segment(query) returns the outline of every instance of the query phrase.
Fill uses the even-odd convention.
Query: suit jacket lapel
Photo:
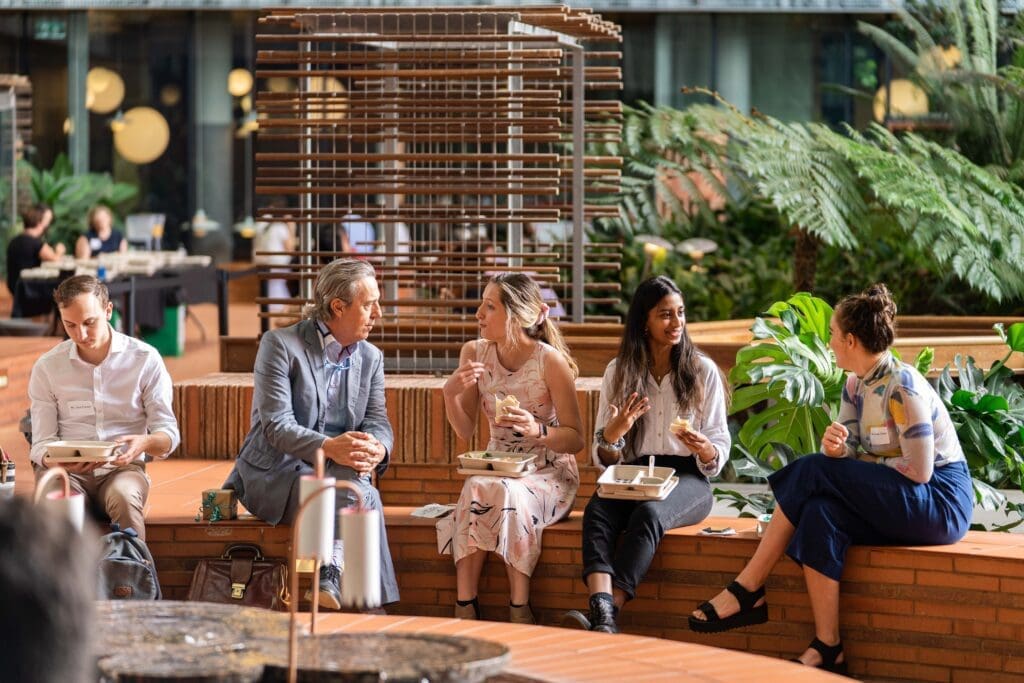
[[[317,413],[317,419],[318,425],[326,407],[326,382],[324,372],[324,357],[319,334],[315,321],[307,320],[300,323],[304,328],[301,333],[306,345],[305,350],[310,372],[316,386],[318,400]]]
[[[353,430],[358,426],[352,406],[354,405],[360,388],[361,366],[363,359],[362,351],[363,347],[361,342],[357,342],[356,348],[351,356],[351,366],[348,371],[347,384],[347,390],[348,400],[346,408],[349,420],[349,424],[353,425]]]

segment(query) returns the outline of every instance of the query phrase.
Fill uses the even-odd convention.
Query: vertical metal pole
[[[258,277],[257,275],[260,293],[261,298],[267,298],[269,294],[268,289],[268,281]],[[270,319],[264,316],[260,318],[260,328],[261,334],[270,330]],[[261,304],[259,307],[259,311],[264,314],[269,312],[269,304]]]
[[[303,129],[304,133],[300,138],[300,152],[305,154],[301,167],[307,191],[299,195],[300,209],[300,216],[304,218],[299,227],[299,248],[303,255],[299,257],[303,272],[312,271],[313,259],[311,253],[313,246],[313,224],[311,220],[313,208],[313,196],[311,188],[312,154],[312,129],[308,126]],[[310,117],[308,96],[312,86],[311,78],[300,79],[300,91],[303,95],[303,118],[309,121]],[[300,286],[300,297],[312,300],[314,280],[304,278],[299,280]],[[312,41],[301,42],[300,58],[312,52]],[[304,66],[305,71],[312,71],[312,61],[307,61]]]
[[[86,83],[89,61],[88,13],[84,11],[68,12],[67,32],[68,84],[67,83],[68,112],[71,128],[68,140],[68,155],[75,175],[89,173],[89,119],[85,104],[86,98]]]
[[[523,153],[522,125],[509,125],[508,130],[508,150],[509,158],[507,165],[510,177],[519,173],[523,165],[522,161],[513,158]],[[523,79],[521,75],[510,75],[507,80],[510,100],[509,107],[509,120],[519,120],[523,119],[522,102],[512,103],[511,99],[523,90]],[[523,222],[508,223],[507,244],[509,253],[521,253],[523,249]],[[507,208],[509,215],[521,214],[523,206],[523,195],[511,193],[507,197],[508,204]],[[523,261],[522,257],[509,257],[508,264],[513,267],[521,266]],[[509,50],[517,53],[523,44],[518,42],[509,42]],[[512,62],[509,67],[513,71],[522,69],[521,63]],[[514,191],[522,187],[521,183],[509,183],[509,188]],[[509,33],[513,33],[513,28],[509,26]]]
[[[385,298],[394,301],[398,301],[399,295],[397,267],[399,263],[398,250],[398,224],[390,220],[382,223],[384,240],[384,250],[392,255],[385,257],[385,271],[391,271],[391,275],[383,279]],[[386,138],[383,143],[384,159],[383,166],[388,171],[387,175],[397,178],[401,163],[393,157],[399,153],[398,127],[384,128]],[[396,187],[383,196],[385,214],[397,215],[399,211],[399,202]],[[386,92],[399,92],[399,83],[397,77],[384,78],[384,88]],[[397,73],[400,64],[394,63],[384,68],[389,72]],[[390,314],[398,315],[398,306],[387,307]],[[397,118],[398,114],[385,114],[384,119]],[[412,238],[412,228],[407,225],[410,240]],[[398,186],[397,180],[393,185]]]
[[[654,83],[654,106],[671,106],[679,89],[674,77],[673,29],[676,27],[677,15],[665,12],[655,15],[654,67],[653,71]]]
[[[571,318],[574,323],[582,323],[584,319],[584,212],[585,198],[584,194],[585,116],[584,50],[582,46],[571,47],[572,61],[572,128],[573,132],[572,147],[573,158],[572,165],[572,207],[573,229],[572,252],[572,303]]]
[[[136,291],[135,293],[136,281],[136,276],[129,277],[129,287],[126,298],[126,325],[125,334],[132,337],[136,336],[135,326],[136,324],[135,307]]]
[[[8,205],[6,231],[0,231],[0,238],[6,243],[12,235],[17,219],[17,199],[18,195],[17,170],[17,97],[15,87],[13,84],[4,95],[5,102],[3,106],[5,112],[9,114],[10,123],[7,142],[2,145],[5,158],[0,162],[0,166],[10,181],[10,192],[7,199]],[[0,262],[5,272],[8,266],[5,253],[0,255]],[[13,297],[15,292],[10,292]]]
[[[254,135],[252,131],[247,131],[244,141],[244,192],[243,199],[245,214],[243,218],[255,217],[254,176],[253,141]],[[251,73],[255,72],[253,51],[255,30],[254,23],[254,15],[250,15],[246,20],[245,65]],[[256,106],[256,89],[255,82],[253,87],[250,91],[251,109],[245,116],[252,114]]]
[[[219,268],[216,270],[217,280],[217,297],[218,319],[218,330],[219,336],[229,336],[228,295],[228,272]]]

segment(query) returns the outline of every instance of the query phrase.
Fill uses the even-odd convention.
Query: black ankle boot
[[[606,593],[600,593],[591,596],[589,601],[590,613],[590,630],[598,632],[609,633],[619,633],[619,629],[616,622],[616,618],[618,613],[618,609],[615,605],[612,596]]]

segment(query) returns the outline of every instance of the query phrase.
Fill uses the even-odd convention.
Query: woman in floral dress
[[[535,454],[535,471],[521,478],[477,476],[467,478],[454,514],[453,554],[457,576],[457,617],[474,619],[480,616],[477,594],[480,575],[489,551],[499,555],[505,563],[510,585],[510,621],[517,623],[534,623],[529,603],[529,580],[539,558],[543,528],[568,516],[580,481],[574,454],[585,446],[575,388],[577,369],[556,326],[547,318],[548,306],[543,302],[538,285],[527,275],[515,273],[495,275],[485,289],[477,315],[481,338],[465,343],[460,354],[460,366],[445,383],[444,394],[448,420],[461,439],[471,439],[482,407],[490,422],[489,450]],[[497,415],[497,402],[514,395],[519,406],[506,407]]]

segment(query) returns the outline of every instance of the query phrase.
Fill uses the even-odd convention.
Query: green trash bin
[[[164,307],[164,324],[162,328],[142,335],[143,340],[155,347],[162,356],[182,356],[185,348],[185,305],[180,305]]]

